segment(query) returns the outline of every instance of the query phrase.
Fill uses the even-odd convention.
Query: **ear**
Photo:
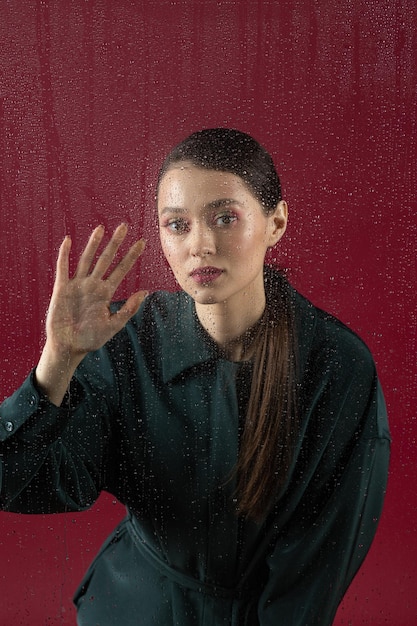
[[[277,205],[274,213],[269,216],[270,224],[269,241],[268,245],[271,247],[275,245],[281,238],[284,234],[287,226],[288,214],[288,206],[285,200],[281,200]]]

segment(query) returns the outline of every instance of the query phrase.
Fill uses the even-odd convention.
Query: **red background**
[[[37,359],[43,338],[43,321],[50,293],[57,247],[66,233],[73,235],[75,254],[82,248],[91,228],[101,222],[110,230],[123,219],[131,223],[131,238],[144,234],[149,244],[137,272],[129,277],[118,295],[122,296],[139,286],[148,288],[175,287],[160,252],[154,217],[154,179],[163,154],[175,143],[192,130],[210,126],[234,126],[252,134],[273,153],[291,211],[289,230],[276,256],[289,269],[293,284],[318,305],[337,315],[366,340],[376,359],[389,410],[393,439],[391,474],[384,513],[373,548],[338,612],[336,625],[376,624],[413,625],[417,623],[416,442],[416,195],[416,0],[279,0],[191,0],[134,2],[127,0],[0,0],[0,195],[1,379],[1,398],[18,386]],[[103,495],[91,511],[82,514],[31,517],[0,514],[1,624],[62,625],[76,622],[70,598],[93,554],[124,511],[111,496]]]

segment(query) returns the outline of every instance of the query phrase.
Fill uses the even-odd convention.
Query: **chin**
[[[189,295],[193,298],[193,300],[199,304],[205,305],[214,304],[218,302],[218,299],[213,296],[215,295],[205,294],[197,294],[192,292],[190,293],[189,291]]]
[[[183,289],[196,303],[204,305],[215,304],[219,302],[219,298],[214,295],[216,294],[211,293],[207,290],[203,290],[192,288]]]

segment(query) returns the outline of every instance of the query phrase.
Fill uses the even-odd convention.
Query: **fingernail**
[[[146,245],[146,242],[143,240],[137,240],[134,245],[135,249],[141,252],[143,251]]]

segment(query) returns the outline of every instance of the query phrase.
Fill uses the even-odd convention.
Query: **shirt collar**
[[[164,325],[162,372],[163,379],[165,383],[172,380],[186,370],[209,361],[218,360],[220,356],[218,348],[199,322],[195,309],[194,300],[184,292],[177,292],[172,301],[173,306],[171,307]]]
[[[221,351],[202,326],[197,316],[193,299],[183,291],[178,291],[169,298],[163,321],[162,362],[162,374],[164,383],[171,381],[177,376],[189,369],[204,363],[217,361],[223,358]],[[273,268],[266,268],[266,277],[270,282],[267,292],[271,298],[275,289],[288,289],[294,308],[298,367],[303,371],[310,351],[316,324],[316,308],[302,296],[284,279]]]

